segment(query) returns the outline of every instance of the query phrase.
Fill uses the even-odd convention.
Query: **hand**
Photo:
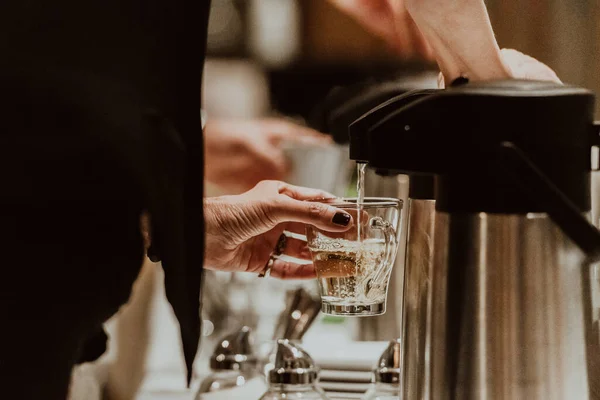
[[[276,181],[264,181],[246,193],[239,195],[208,198],[204,200],[206,239],[205,264],[206,268],[229,271],[261,272],[269,260],[271,254],[284,230],[305,235],[305,225],[309,224],[331,232],[345,232],[354,224],[350,214],[321,202],[313,202],[309,200],[330,199],[336,197],[328,193],[318,190],[299,187]],[[279,259],[274,261],[271,270],[271,276],[283,279],[301,279],[314,278],[316,274],[312,264],[299,264]],[[288,236],[283,254],[303,260],[310,260],[310,253],[305,242]]]
[[[355,19],[371,32],[387,41],[390,46],[400,55],[409,58],[415,56],[419,56],[427,60],[434,60],[431,47],[428,44],[412,18],[404,6],[404,0],[330,0],[334,5]]]
[[[330,138],[314,130],[280,119],[240,120],[209,120],[204,131],[206,169],[205,174],[206,180],[233,193],[239,193],[249,190],[262,180],[279,180],[284,179],[288,171],[287,161],[280,145],[283,141],[320,144],[329,143]]]
[[[557,83],[561,83],[561,81],[556,74],[551,68],[534,58],[512,49],[502,49],[501,54],[504,62],[507,67],[512,78],[530,80],[550,81]],[[444,75],[440,73],[438,82],[441,89],[445,87]]]
[[[435,55],[438,65],[446,80],[450,82],[461,76],[465,76],[472,81],[483,80],[501,79],[510,77],[510,72],[503,61],[500,50],[495,38],[484,0],[406,0],[402,6],[406,8],[414,19],[427,41],[431,46]],[[401,1],[389,0],[399,8]]]

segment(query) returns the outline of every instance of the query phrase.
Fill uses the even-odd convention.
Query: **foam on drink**
[[[313,261],[321,287],[321,294],[322,298],[332,303],[347,304],[381,301],[383,299],[367,299],[367,283],[374,273],[384,261],[385,245],[384,239],[368,239],[362,242],[339,239],[320,238],[311,243],[309,248],[312,254]]]

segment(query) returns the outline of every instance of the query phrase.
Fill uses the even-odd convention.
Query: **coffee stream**
[[[364,201],[364,186],[366,163],[357,162],[357,212],[356,216],[357,232],[357,239],[359,242],[362,241],[361,230],[361,224],[362,208]]]

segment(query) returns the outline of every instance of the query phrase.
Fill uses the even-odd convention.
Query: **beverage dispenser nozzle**
[[[348,126],[358,118],[381,103],[415,89],[428,88],[437,88],[437,72],[426,72],[418,75],[412,74],[382,81],[369,80],[348,86],[334,88],[315,108],[312,112],[308,122],[311,127],[325,133],[329,133],[337,144],[348,144]]]
[[[370,129],[376,124],[390,114],[400,109],[413,102],[436,92],[438,89],[424,89],[420,90],[413,90],[391,98],[371,109],[362,115],[349,125],[347,130],[350,144],[350,159],[359,162],[370,163],[370,158],[368,134]],[[386,168],[381,168],[380,171],[386,171]]]
[[[483,212],[547,212],[557,225],[594,260],[600,256],[600,232],[586,220],[582,213],[589,211],[589,157],[591,146],[600,143],[598,128],[590,119],[594,96],[587,90],[545,82],[511,80],[486,83],[467,84],[418,97],[415,101],[398,102],[399,107],[366,129],[358,121],[351,126],[351,155],[368,162],[372,167],[412,173],[432,173],[438,176],[439,207],[465,211],[473,210],[479,206]],[[581,137],[575,137],[564,132],[575,131],[581,132]],[[361,150],[352,151],[352,144],[359,145]],[[595,132],[592,138],[587,132]]]

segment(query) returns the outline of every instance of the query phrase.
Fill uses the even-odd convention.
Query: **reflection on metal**
[[[428,317],[428,296],[431,280],[430,270],[434,247],[433,241],[435,218],[435,200],[416,200],[410,199],[409,206],[408,236],[406,254],[404,289],[404,301],[402,309],[403,327],[402,343],[403,371],[402,398],[421,400],[428,398],[428,358],[427,337]]]
[[[590,271],[582,265],[582,253],[545,214],[527,215],[451,214],[437,212],[436,219],[432,291],[431,399],[448,399],[533,399],[556,400],[589,398],[584,341],[583,310],[589,299],[583,300],[582,277]]]

